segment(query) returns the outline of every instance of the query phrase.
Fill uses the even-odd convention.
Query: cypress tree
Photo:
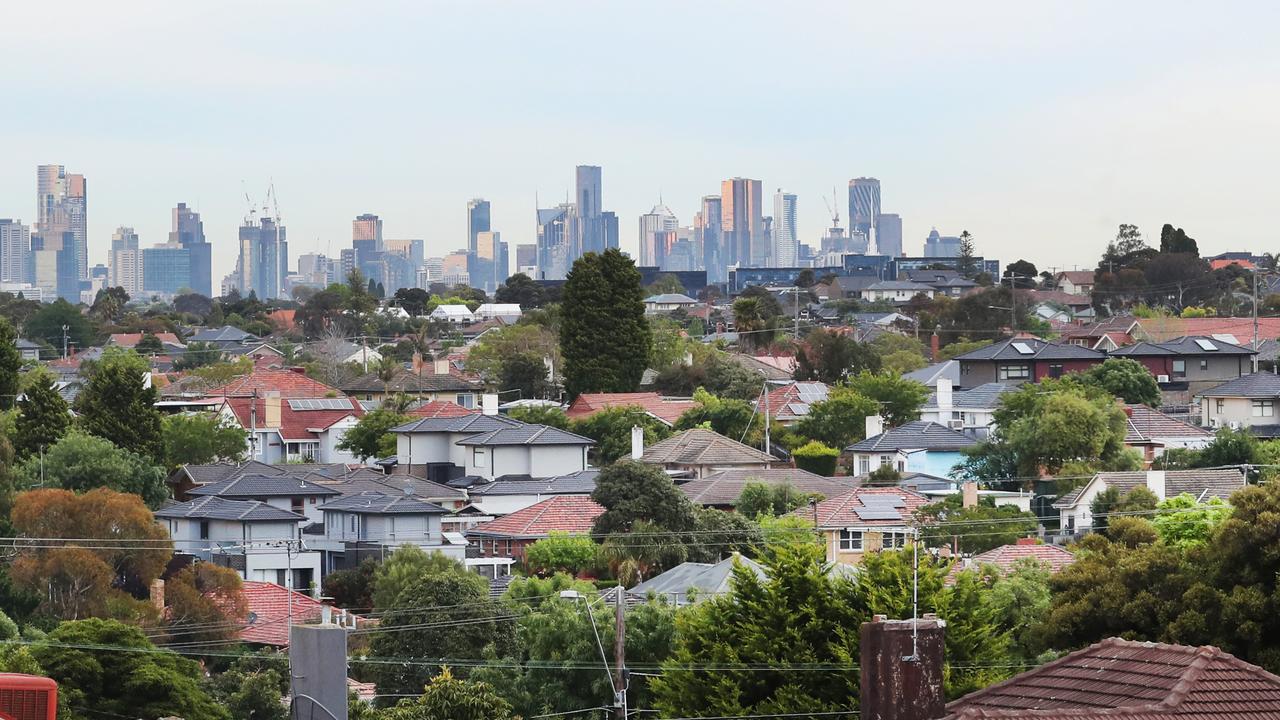
[[[13,407],[18,390],[18,375],[21,364],[21,358],[16,346],[17,335],[12,325],[7,318],[0,317],[0,410],[7,410]]]
[[[19,413],[15,421],[14,448],[19,459],[29,457],[54,444],[65,434],[70,421],[67,403],[55,389],[53,375],[47,372],[38,372],[18,405]]]
[[[643,294],[639,272],[632,261],[615,248],[601,253],[587,253],[575,262],[564,287],[563,316],[560,335],[561,351],[564,358],[565,390],[572,397],[587,392],[629,392],[635,390],[646,367],[652,342],[652,333],[644,315]]]
[[[159,464],[163,458],[163,446],[161,434],[161,415],[155,407],[157,393],[154,387],[144,387],[145,376],[149,369],[147,361],[131,351],[122,351],[113,348],[107,350],[88,375],[88,379],[75,403],[81,426],[88,433],[107,439],[119,447],[144,456]]]

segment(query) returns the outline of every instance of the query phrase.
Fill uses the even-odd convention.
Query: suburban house
[[[733,510],[747,484],[762,484],[775,487],[788,487],[797,494],[816,495],[826,498],[843,494],[855,489],[856,483],[848,477],[825,477],[798,468],[774,467],[769,469],[749,468],[734,468],[715,471],[703,477],[678,483],[678,487],[694,503],[702,506],[725,510]]]
[[[944,270],[914,269],[901,272],[898,280],[905,280],[931,286],[939,296],[958,297],[979,286],[976,282],[965,277],[955,270]]]
[[[302,398],[282,397],[280,391],[267,391],[261,395],[226,397],[216,410],[225,424],[243,429],[249,435],[249,458],[270,464],[291,462],[324,463],[354,463],[358,461],[352,453],[337,447],[351,428],[355,426],[363,412],[358,402],[348,397],[310,397]]]
[[[893,487],[863,487],[844,494],[828,498],[818,503],[816,508],[800,507],[791,514],[814,522],[824,537],[827,562],[857,565],[865,553],[906,547],[916,528],[914,513],[930,501],[924,496],[905,489]]]
[[[1000,398],[1006,393],[1018,390],[1017,386],[1010,383],[986,383],[967,390],[953,390],[950,380],[943,378],[938,380],[935,391],[930,394],[920,411],[920,420],[932,422],[982,438],[986,437],[995,425],[994,414],[1000,403]]]
[[[478,546],[481,557],[499,557],[523,561],[525,550],[529,545],[554,533],[588,535],[596,518],[605,512],[604,508],[587,496],[577,495],[558,495],[491,521],[473,526],[466,533],[466,537]]]
[[[1192,395],[1199,391],[1248,374],[1252,371],[1252,357],[1257,353],[1253,349],[1211,336],[1189,336],[1158,343],[1142,341],[1109,352],[1109,356],[1135,360],[1147,368],[1164,390],[1189,390]]]
[[[1095,273],[1091,270],[1082,270],[1080,271],[1062,271],[1055,275],[1054,281],[1059,291],[1074,295],[1090,295],[1094,289],[1095,281]]]
[[[743,566],[763,580],[767,578],[767,571],[762,565],[737,553],[733,554],[717,563],[686,562],[640,583],[626,591],[628,596],[642,601],[649,597],[664,598],[675,606],[680,607],[729,592],[734,567]]]
[[[696,478],[706,477],[716,471],[731,468],[768,468],[776,459],[761,451],[704,428],[694,428],[676,434],[644,449],[639,458],[641,462],[661,466],[670,473]],[[637,454],[633,444],[633,456]]]
[[[1227,500],[1233,492],[1246,485],[1244,473],[1236,469],[1197,469],[1193,470],[1153,470],[1130,472],[1099,472],[1082,486],[1059,498],[1052,507],[1060,512],[1061,531],[1068,535],[1083,532],[1093,528],[1091,504],[1099,494],[1110,488],[1117,488],[1123,493],[1144,485],[1161,500],[1187,493],[1201,502],[1214,498]]]
[[[327,608],[330,612],[333,622],[350,627],[364,619],[315,599],[309,594],[290,589],[274,583],[257,581],[243,581],[242,590],[248,612],[243,625],[235,632],[235,638],[243,643],[284,648],[290,646],[290,624],[312,624],[320,622]]]
[[[19,356],[22,361],[38,361],[40,353],[40,345],[24,338],[18,338],[15,343]]]
[[[936,290],[932,285],[904,280],[882,280],[868,285],[861,293],[861,298],[872,302],[879,301],[888,301],[898,305],[906,304],[917,296],[923,296],[930,299],[934,297]]]
[[[830,387],[824,383],[816,381],[798,381],[785,384],[769,392],[764,400],[755,402],[757,410],[763,412],[767,410],[772,422],[784,426],[793,426],[809,414],[809,405],[827,400]]]
[[[884,465],[889,465],[901,473],[916,471],[941,476],[948,476],[952,467],[962,459],[962,450],[979,443],[975,437],[935,422],[925,421],[914,421],[881,432],[881,418],[876,416],[867,417],[867,438],[846,448],[846,453],[851,455],[857,475],[864,476]]]
[[[445,508],[407,494],[387,494],[371,491],[357,494],[343,495],[319,507],[324,516],[323,526],[306,535],[307,546],[323,552],[324,573],[356,567],[366,558],[382,558],[401,546],[414,545],[428,552],[438,551],[459,561],[465,557],[465,538],[442,532],[441,521],[448,512]]]
[[[157,522],[167,527],[177,552],[236,570],[242,579],[269,582],[304,591],[321,578],[320,554],[303,549],[300,526],[307,520],[304,515],[257,501],[211,497],[202,497],[164,507],[153,512]]]
[[[671,313],[677,310],[687,310],[699,304],[698,300],[679,293],[665,293],[663,294],[653,295],[644,299],[645,313],[650,315]]]
[[[1213,439],[1213,433],[1204,428],[1170,416],[1146,406],[1138,404],[1125,406],[1127,428],[1124,444],[1139,451],[1147,465],[1170,448],[1201,449],[1207,446]]]
[[[342,385],[342,392],[365,401],[381,401],[390,396],[402,394],[428,401],[447,400],[468,409],[478,407],[477,401],[482,391],[480,384],[462,377],[452,372],[449,361],[441,359],[423,368],[423,372],[416,372],[403,368],[398,369],[390,379],[385,381],[375,372],[366,373]]]
[[[428,316],[431,320],[442,321],[450,323],[472,323],[475,319],[473,313],[463,304],[440,304]]]
[[[1050,342],[1028,336],[1001,341],[956,357],[960,367],[960,386],[971,387],[992,382],[1019,384],[1030,381],[1038,381],[1046,377],[1060,377],[1067,373],[1086,370],[1104,361],[1107,357],[1102,353],[1085,347]]]
[[[1092,319],[1095,314],[1089,295],[1074,294],[1058,290],[1019,290],[1019,300],[1024,301],[1036,312],[1041,308],[1052,308],[1059,311],[1064,315],[1067,322],[1082,322]],[[1049,319],[1052,313],[1037,312],[1042,318]]]
[[[566,416],[571,420],[577,420],[591,416],[603,410],[620,407],[637,407],[670,427],[687,411],[698,407],[697,403],[688,398],[665,397],[655,392],[633,392],[631,393],[584,393],[575,398],[566,411]]]
[[[266,474],[243,473],[230,479],[203,485],[190,490],[189,495],[193,497],[217,497],[225,499],[257,501],[304,516],[309,523],[323,522],[323,514],[317,509],[329,499],[342,494],[339,490],[297,477],[292,477],[284,473]]]
[[[341,341],[330,346],[322,347],[321,350],[327,353],[336,361],[343,364],[353,363],[361,365],[367,370],[369,363],[377,363],[381,361],[383,356],[374,348],[364,345],[360,345],[347,341]]]
[[[950,381],[952,388],[957,389],[961,388],[960,379],[960,370],[959,363],[953,359],[932,364],[920,369],[902,374],[904,379],[917,381],[929,387],[935,388],[944,379]]]
[[[482,414],[461,417],[427,418],[412,421],[392,429],[397,436],[397,472],[425,478],[442,484],[466,475],[492,480],[504,475],[526,475],[532,477],[551,477],[587,470],[587,450],[595,443],[590,439],[548,426],[527,424],[504,416]]]
[[[562,475],[544,478],[535,478],[524,475],[505,475],[492,480],[482,478],[464,477],[450,484],[456,486],[462,481],[468,481],[466,491],[472,506],[484,514],[498,516],[513,513],[552,497],[567,496],[589,497],[595,488],[599,471],[594,467]]]
[[[1139,329],[1138,319],[1128,315],[1121,315],[1065,330],[1060,337],[1062,342],[1107,352],[1134,343],[1134,335]]]
[[[227,350],[235,346],[253,345],[262,341],[259,337],[235,327],[228,325],[216,328],[202,328],[196,331],[188,339],[188,343],[203,343],[212,345],[222,350]]]
[[[1036,538],[1018,538],[1015,544],[1003,545],[961,560],[953,567],[950,579],[958,572],[969,570],[981,571],[985,567],[995,567],[1002,574],[1007,574],[1015,569],[1021,563],[1034,562],[1042,565],[1052,573],[1056,573],[1073,563],[1076,559],[1074,554],[1058,545],[1044,544]]]
[[[134,349],[149,334],[153,335],[162,345],[163,353],[180,352],[187,347],[178,336],[170,332],[160,332],[158,333],[120,333],[112,334],[108,337],[107,346]]]
[[[831,291],[833,299],[863,299],[868,288],[880,282],[881,278],[871,275],[856,275],[852,276],[837,276],[831,284]]]
[[[1280,402],[1280,375],[1266,372],[1260,372],[1243,376],[1200,392],[1197,396],[1200,402],[1200,423],[1207,428],[1238,427],[1251,428],[1255,434],[1273,436],[1280,433],[1280,416],[1277,412],[1277,406]]]

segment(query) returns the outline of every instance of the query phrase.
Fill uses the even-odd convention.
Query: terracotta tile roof
[[[324,604],[303,593],[288,589],[273,583],[246,580],[242,582],[242,590],[248,606],[248,615],[245,626],[236,636],[241,642],[286,647],[289,643],[289,625],[291,616],[294,624],[314,623],[320,620]]]
[[[604,508],[593,501],[590,497],[581,495],[558,495],[497,519],[476,525],[467,531],[467,535],[530,539],[547,537],[550,532],[562,532],[580,534],[590,533],[594,520],[604,512]]]
[[[337,389],[308,377],[298,369],[258,369],[251,373],[234,379],[226,384],[209,389],[204,393],[209,396],[248,397],[256,391],[260,397],[269,392],[279,392],[282,398],[313,398],[342,396]]]
[[[915,524],[913,515],[917,510],[930,502],[925,496],[906,489],[890,487],[865,487],[821,501],[817,507],[817,524],[818,528],[874,527],[881,526],[898,527]],[[804,507],[796,510],[791,514],[808,519],[814,518],[813,508]]]
[[[1127,429],[1124,444],[1129,445],[1150,444],[1166,438],[1208,438],[1213,435],[1210,431],[1175,418],[1143,405],[1126,405],[1125,410],[1127,417]]]
[[[774,458],[756,449],[707,429],[695,428],[674,435],[645,449],[641,461],[646,463],[662,465],[707,465],[714,466],[755,465],[760,466],[775,462]]]
[[[768,393],[768,405],[770,417],[783,421],[796,420],[807,416],[811,404],[827,399],[830,388],[825,383],[813,381],[799,381],[784,385]],[[764,404],[757,401],[756,408],[763,410]]]
[[[1012,570],[1014,565],[1022,560],[1033,559],[1048,566],[1051,572],[1057,572],[1074,562],[1076,558],[1071,552],[1059,546],[1039,543],[1033,540],[1030,542],[1004,545],[974,556],[968,560],[971,567],[979,567],[983,565],[993,565],[1005,572]]]
[[[129,348],[134,348],[141,340],[146,335],[143,333],[118,333],[109,335],[108,345]],[[182,341],[176,334],[169,332],[153,333],[157,339],[163,344],[185,347]]]
[[[946,720],[962,720],[968,718],[1016,718],[1020,720],[1088,720],[1092,718],[1126,718],[1134,720],[1170,720],[1177,718],[1208,720],[1259,720],[1280,718],[1280,678],[1214,647],[1197,647],[1133,641],[1111,638],[966,696],[947,705]]]
[[[1032,303],[1054,303],[1069,307],[1089,306],[1092,302],[1089,295],[1067,293],[1063,291],[1035,290],[1026,290],[1018,292],[1021,296],[1024,292],[1027,299]],[[1089,282],[1092,283],[1092,277]]]
[[[480,411],[466,408],[451,401],[435,400],[422,403],[410,409],[405,413],[411,417],[426,418],[446,418],[461,417],[479,414]]]
[[[425,372],[420,374],[406,369],[400,369],[390,381],[385,384],[375,371],[364,375],[343,384],[342,391],[350,393],[381,393],[385,391],[410,393],[459,392],[477,392],[480,388],[479,384],[466,379],[455,373],[439,374]]]
[[[655,392],[638,392],[634,393],[588,393],[578,396],[565,413],[572,420],[588,417],[602,410],[617,407],[635,406],[671,425],[675,423],[683,413],[698,406],[695,402],[687,398],[666,398]]]
[[[326,429],[341,420],[349,416],[359,417],[364,413],[358,402],[346,397],[332,399],[335,405],[341,402],[347,405],[341,409],[295,410],[289,400],[281,399],[279,435],[286,441],[313,440],[317,438],[317,431]],[[227,397],[222,406],[230,409],[244,429],[248,429],[255,423],[250,411],[254,399],[250,397]],[[260,397],[256,403],[256,425],[259,430],[268,429],[266,423],[266,398]]]

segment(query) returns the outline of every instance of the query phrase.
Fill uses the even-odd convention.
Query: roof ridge
[[[538,510],[535,516],[523,525],[522,528],[526,533],[531,529],[534,524],[538,522],[547,511],[556,499],[557,498],[549,498],[548,500],[542,501],[536,505],[546,505],[546,506]]]

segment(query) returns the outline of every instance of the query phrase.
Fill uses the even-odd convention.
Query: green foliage
[[[15,329],[8,319],[0,316],[0,411],[6,411],[13,407],[18,393],[19,381],[19,372],[22,362],[21,356],[16,346],[17,334]]]
[[[64,336],[63,325],[67,326],[66,337],[73,349],[84,349],[94,344],[96,332],[90,320],[83,315],[78,308],[62,298],[58,298],[54,302],[44,305],[27,320],[24,333],[28,339],[45,341],[61,352]]]
[[[1235,430],[1223,428],[1217,431],[1213,440],[1194,458],[1194,467],[1218,467],[1234,465],[1255,464],[1259,461],[1260,444],[1255,436],[1246,428]]]
[[[1196,241],[1188,236],[1182,228],[1175,228],[1170,224],[1166,223],[1162,227],[1160,241],[1160,253],[1188,253],[1198,257],[1198,247]]]
[[[790,452],[797,468],[828,477],[835,475],[840,450],[828,446],[816,440],[811,440]]]
[[[246,431],[238,427],[225,424],[216,414],[177,414],[165,417],[162,422],[162,431],[166,466],[173,469],[185,464],[205,464],[217,462],[237,462],[245,453],[248,439]]]
[[[364,612],[374,609],[373,592],[379,563],[372,558],[367,558],[354,568],[334,571],[323,577],[322,585],[326,595],[330,596],[336,607],[357,612]]]
[[[222,358],[222,352],[217,346],[211,343],[199,342],[192,342],[187,345],[186,349],[174,359],[173,366],[175,370],[185,371],[218,363]]]
[[[1129,404],[1143,404],[1157,408],[1161,402],[1161,393],[1155,379],[1147,369],[1135,360],[1124,358],[1110,358],[1081,374],[1085,381],[1098,386]]]
[[[456,678],[446,666],[440,673],[428,682],[419,697],[402,699],[397,705],[381,713],[380,720],[518,720],[518,716],[513,715],[510,703],[498,695],[488,683],[470,681]]]
[[[858,393],[851,388],[841,386],[831,388],[827,399],[810,405],[809,413],[796,425],[796,433],[802,437],[817,441],[834,448],[841,449],[865,437],[866,417],[879,413],[879,406],[875,401]]]
[[[336,447],[340,450],[345,450],[354,454],[363,462],[372,457],[380,458],[396,455],[396,436],[391,429],[412,420],[409,416],[390,406],[382,406],[363,415],[354,427],[349,429]]]
[[[569,428],[570,422],[563,409],[553,406],[540,406],[536,407],[524,407],[514,408],[507,413],[508,417],[527,423],[545,425],[565,430]]]
[[[505,367],[511,359],[526,356],[533,356],[539,359],[550,358],[557,368],[561,366],[557,336],[551,329],[543,325],[523,322],[516,325],[495,329],[485,333],[478,339],[467,356],[466,365],[468,371],[476,373],[490,388],[499,389],[505,378],[515,377]]]
[[[570,431],[595,440],[596,444],[590,451],[593,463],[599,467],[630,456],[632,426],[639,426],[643,429],[645,447],[664,439],[671,434],[667,425],[637,406],[620,406],[607,408],[570,423]]]
[[[778,317],[779,312],[776,300],[770,304],[765,298],[758,296],[748,296],[744,294],[734,301],[732,307],[735,331],[738,333],[738,345],[746,350],[757,350],[768,346],[776,337],[776,331],[779,324]]]
[[[691,396],[699,388],[703,388],[712,395],[724,399],[735,399],[749,401],[757,399],[761,392],[763,384],[761,376],[733,360],[727,353],[708,346],[696,346],[691,349],[694,355],[692,364],[679,363],[660,370],[653,387],[667,396]]]
[[[708,428],[720,434],[753,446],[760,446],[763,442],[763,421],[755,418],[755,409],[748,402],[737,399],[724,399],[713,396],[701,387],[692,394],[697,406],[683,413],[673,427],[674,432],[700,427]]]
[[[572,398],[584,392],[629,392],[635,390],[647,365],[652,339],[650,328],[644,315],[643,294],[640,284],[640,275],[632,261],[614,247],[602,253],[587,253],[578,259],[568,274],[564,288],[563,313],[560,332],[560,344],[564,359],[564,388]]]
[[[117,348],[107,348],[100,359],[89,369],[87,379],[75,402],[75,408],[79,418],[79,426],[89,433],[110,441],[119,447],[158,462],[163,459],[164,451],[161,433],[161,415],[155,407],[157,393],[154,387],[144,387],[144,381],[149,369],[147,361],[134,352]]]
[[[696,521],[694,531],[687,538],[687,559],[692,562],[715,563],[735,553],[756,557],[762,548],[764,538],[759,525],[745,514],[723,511],[712,508],[696,508],[695,513]]]
[[[1127,492],[1121,492],[1120,488],[1110,487],[1097,494],[1090,505],[1092,520],[1092,529],[1097,533],[1107,535],[1110,523],[1124,513],[1136,513],[1154,510],[1159,502],[1154,493],[1144,486],[1138,486]]]
[[[419,577],[428,575],[462,571],[462,564],[438,551],[428,553],[415,545],[404,545],[397,549],[378,566],[374,574],[372,598],[372,607],[378,611],[385,611],[391,608],[401,593]]]
[[[881,465],[867,475],[865,485],[876,487],[888,487],[895,486],[902,480],[902,475],[892,463]]]
[[[286,663],[279,670],[269,669],[258,672],[247,673],[237,670],[228,671],[217,677],[217,686],[221,691],[219,700],[230,712],[232,717],[237,719],[268,720],[286,720],[288,713],[281,690],[283,682],[281,674],[289,671]]]
[[[957,494],[921,508],[920,513],[923,517],[946,524],[942,526],[928,524],[924,526],[922,534],[925,543],[932,547],[950,547],[956,537],[961,553],[976,554],[1001,546],[1014,543],[1020,538],[1026,537],[1035,532],[1037,520],[1034,514],[1022,511],[1011,505],[997,507],[991,502],[982,502],[971,508],[963,508],[961,495]]]
[[[879,404],[880,412],[889,427],[895,427],[919,418],[919,412],[930,392],[924,384],[889,373],[875,373],[863,371],[848,378],[847,386],[859,395],[875,401]]]
[[[546,295],[543,287],[523,273],[516,273],[508,278],[495,292],[494,299],[495,303],[513,303],[518,304],[524,309],[541,307],[546,302]]]
[[[596,567],[599,547],[591,538],[583,535],[552,531],[546,538],[539,540],[526,548],[524,562],[527,570],[541,574],[562,571],[577,575],[591,571]]]
[[[902,350],[893,352],[882,356],[882,368],[886,371],[901,375],[926,367],[929,363],[925,357],[914,352]]]
[[[551,392],[551,386],[548,382],[548,370],[542,356],[528,351],[508,357],[502,365],[499,377],[499,389],[504,391],[517,390],[519,399],[547,397]]]
[[[592,499],[605,508],[605,512],[596,518],[592,532],[598,536],[630,532],[635,523],[642,521],[654,524],[663,530],[682,533],[693,529],[695,523],[694,506],[685,494],[680,491],[660,467],[631,461],[622,461],[605,468],[598,475],[596,487],[592,493]]]
[[[1016,561],[1011,571],[1004,575],[998,568],[986,567],[979,569],[983,577],[993,579],[988,597],[988,601],[997,613],[999,626],[1010,634],[1011,659],[1030,663],[1034,661],[1047,649],[1044,644],[1042,624],[1051,607],[1051,594],[1049,584],[1051,573],[1047,565],[1030,558]]]
[[[1008,453],[1015,459],[1018,476],[1038,476],[1042,469],[1054,474],[1067,463],[1084,460],[1108,463],[1123,455],[1126,420],[1125,414],[1109,393],[1069,376],[1058,380],[1047,379],[1035,384],[1026,384],[1017,391],[1003,395],[994,417],[998,430],[979,452]]]
[[[745,517],[754,518],[762,515],[781,516],[807,504],[815,496],[797,491],[790,483],[770,484],[759,482],[747,482],[735,504],[735,510]]]
[[[936,361],[948,360],[984,347],[992,344],[993,340],[987,339],[971,340],[961,337],[956,340],[942,347],[939,352],[939,356]]]
[[[1160,502],[1156,507],[1159,512],[1151,519],[1161,542],[1187,549],[1199,547],[1207,543],[1217,529],[1231,514],[1231,508],[1219,498],[1212,498],[1201,504],[1191,494],[1184,493]]]
[[[683,360],[686,348],[691,342],[680,323],[670,317],[655,316],[649,318],[653,339],[649,362],[650,367],[657,368],[664,368]]]
[[[871,347],[843,334],[821,328],[815,328],[806,336],[802,345],[797,349],[795,379],[800,380],[814,380],[832,384],[840,382],[850,375],[866,371],[875,372],[880,370],[881,358]]]
[[[636,520],[627,532],[618,532],[607,536],[601,545],[600,557],[609,567],[613,575],[624,585],[632,586],[690,559],[690,545],[685,542],[686,536],[645,520]]]
[[[80,493],[99,487],[105,487],[119,492],[139,495],[150,508],[158,508],[169,496],[163,469],[152,464],[150,459],[118,447],[104,439],[73,430],[45,451],[42,467],[39,456],[30,456],[17,469],[18,482],[23,488],[58,487]]]
[[[38,454],[43,449],[51,446],[64,436],[71,421],[68,405],[54,387],[54,377],[51,372],[39,371],[34,373],[28,384],[23,398],[18,404],[18,410],[13,433],[13,447],[19,459]]]

